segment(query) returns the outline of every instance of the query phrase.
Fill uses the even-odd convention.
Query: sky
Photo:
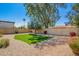
[[[26,22],[26,27],[27,25],[27,24],[30,19],[27,15],[26,17],[25,10],[23,4],[19,3],[18,4],[16,3],[17,4],[13,3],[3,3],[1,4],[0,2],[0,20],[6,21],[10,21],[15,22],[15,26],[17,27],[25,25],[24,24],[23,20],[25,17],[26,21],[25,24]],[[67,9],[61,8],[59,8],[59,13],[61,17],[58,21],[57,20],[56,26],[59,26],[64,25],[65,22],[68,22],[68,20],[65,16],[71,9],[71,4],[68,4],[68,5]]]
[[[69,11],[70,13],[72,6],[71,8],[72,4],[67,4],[66,10],[65,8],[59,8],[59,12],[60,16],[61,16],[59,20],[57,21],[56,26],[61,26],[66,24],[63,24],[69,21],[69,20],[66,16]]]

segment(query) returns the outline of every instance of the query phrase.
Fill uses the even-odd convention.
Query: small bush
[[[75,54],[78,55],[79,55],[79,38],[75,39],[74,40],[74,41],[70,43],[70,46]]]
[[[71,32],[69,33],[71,37],[76,36],[76,33],[75,32]]]
[[[9,40],[7,39],[0,39],[0,48],[6,48],[9,44]]]
[[[47,31],[44,31],[44,34],[47,34]]]
[[[2,34],[0,32],[0,37],[2,37]]]

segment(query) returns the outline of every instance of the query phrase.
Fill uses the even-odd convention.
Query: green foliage
[[[0,39],[0,48],[6,48],[9,44],[9,40],[7,39]]]
[[[78,55],[79,55],[79,37],[78,39],[74,39],[76,40],[71,43],[70,42],[70,46],[75,54]]]
[[[72,4],[72,8],[70,12],[69,12],[67,17],[68,17],[70,21],[69,22],[70,24],[75,26],[78,27],[79,27],[79,4],[75,3],[76,4]]]
[[[71,48],[74,49],[79,49],[79,39],[76,40],[76,41],[70,44]]]
[[[0,33],[0,37],[2,37],[3,34]]]
[[[1,33],[0,36],[1,37],[2,37]]]
[[[79,14],[75,15],[75,17],[73,19],[73,24],[78,27],[79,27]]]
[[[70,20],[70,24],[74,26],[79,27],[79,14],[77,14],[73,16],[68,16],[71,17]]]
[[[74,3],[76,4],[73,4],[72,9],[73,10],[77,12],[79,11],[79,4],[78,3]]]
[[[37,21],[31,20],[28,24],[28,28],[30,29],[34,29],[35,30],[35,34],[36,34],[36,30],[42,29],[42,25]]]
[[[29,15],[32,19],[32,20],[36,21],[37,19],[39,23],[41,23],[42,26],[46,28],[49,26],[53,26],[52,25],[54,26],[56,22],[59,18],[60,17],[59,14],[58,10],[57,7],[58,9],[57,4],[53,4],[45,3],[43,4],[39,3],[40,4],[31,3],[29,4],[24,4],[25,10],[26,10],[26,14]]]
[[[28,24],[28,28],[30,29],[34,29],[39,30],[37,29],[42,29],[42,25],[37,21],[31,20]]]
[[[48,37],[46,36],[37,35],[31,34],[25,34],[23,35],[16,35],[15,38],[16,40],[20,40],[25,42],[29,44],[34,44],[48,39]]]

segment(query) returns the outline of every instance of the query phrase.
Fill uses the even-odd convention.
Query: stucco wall
[[[1,30],[3,28],[13,28],[14,27],[14,23],[2,22],[0,22],[0,26]]]
[[[6,22],[0,22],[0,33],[14,33],[14,23]]]
[[[0,29],[0,33],[3,34],[14,33],[15,32],[14,28],[6,28],[4,29]]]
[[[55,27],[51,27],[53,28],[48,28],[47,30],[48,34],[61,35],[69,35],[70,32],[75,32],[78,36],[79,28],[71,27],[57,27],[59,28]]]

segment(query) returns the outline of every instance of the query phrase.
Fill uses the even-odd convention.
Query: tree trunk
[[[77,34],[79,37],[79,26],[77,29]]]
[[[35,35],[36,33],[36,28],[35,30]]]
[[[45,28],[48,28],[48,24],[45,24]]]

